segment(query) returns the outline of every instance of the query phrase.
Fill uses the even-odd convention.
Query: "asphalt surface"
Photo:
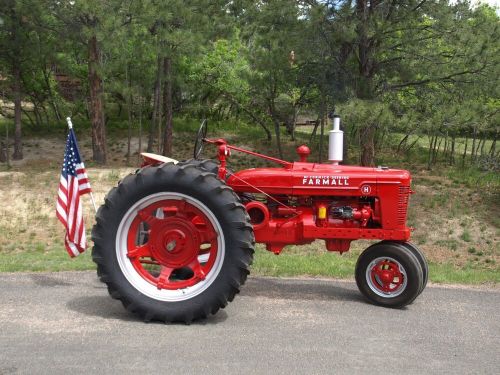
[[[106,373],[225,374],[274,374],[403,373],[407,374],[462,373],[500,374],[500,291],[456,288],[428,287],[412,305],[402,310],[392,310],[374,306],[365,302],[352,282],[309,279],[250,278],[239,296],[225,309],[205,321],[188,325],[179,324],[145,323],[128,314],[118,301],[112,300],[93,272],[67,272],[34,274],[0,274],[0,374],[55,374]]]

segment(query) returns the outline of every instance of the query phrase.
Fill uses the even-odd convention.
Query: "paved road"
[[[111,299],[93,272],[69,272],[52,274],[0,274],[0,374],[24,373],[28,374],[127,373],[206,374],[264,374],[405,373],[485,373],[500,374],[500,291],[428,287],[415,303],[403,310],[391,310],[373,306],[364,302],[353,283],[327,280],[284,280],[252,277],[233,303],[206,321],[189,325],[169,325],[137,321],[124,310],[119,302]]]

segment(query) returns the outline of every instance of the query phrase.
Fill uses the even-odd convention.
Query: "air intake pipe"
[[[334,114],[333,119],[333,129],[329,133],[329,151],[328,155],[329,159],[334,165],[338,165],[343,159],[343,132],[340,128],[340,117]]]

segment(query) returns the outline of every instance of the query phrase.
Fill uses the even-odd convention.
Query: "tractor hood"
[[[385,167],[376,168],[366,167],[294,162],[289,168],[253,168],[240,171],[229,177],[227,182],[236,192],[263,192],[273,195],[290,195],[297,196],[301,195],[330,196],[378,196],[380,185],[390,185],[409,186],[411,179],[410,173],[405,170],[390,169]]]

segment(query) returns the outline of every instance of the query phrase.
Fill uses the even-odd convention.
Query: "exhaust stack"
[[[329,151],[328,155],[329,159],[334,165],[338,165],[343,159],[343,132],[340,128],[340,117],[334,114],[333,119],[333,129],[329,133]]]

